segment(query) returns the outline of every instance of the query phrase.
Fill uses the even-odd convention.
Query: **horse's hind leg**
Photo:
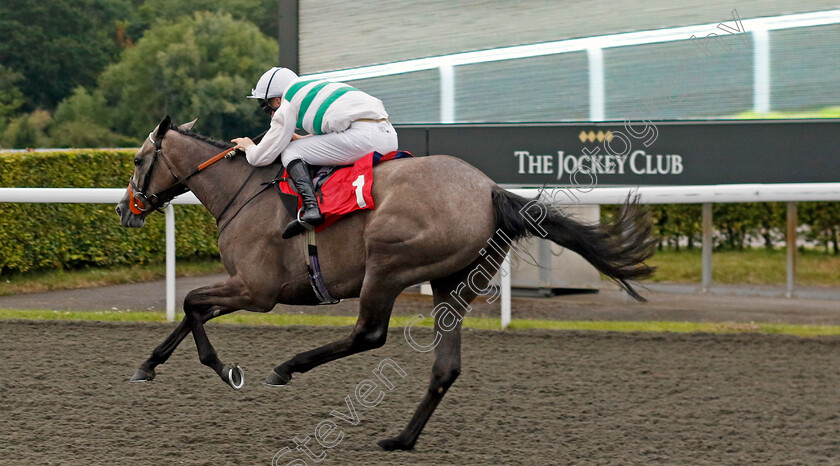
[[[275,368],[266,379],[265,384],[272,386],[281,386],[287,384],[291,379],[293,373],[304,373],[322,364],[357,353],[381,347],[385,344],[390,315],[396,298],[403,288],[399,286],[389,286],[377,279],[372,274],[368,274],[364,280],[359,303],[360,308],[357,323],[349,336],[340,340],[297,355]]]
[[[435,361],[433,366],[428,390],[408,425],[398,436],[380,441],[378,445],[385,450],[409,450],[413,448],[421,432],[449,388],[459,376],[461,368],[461,322],[446,311],[438,311],[435,316],[435,330],[440,336],[439,342],[435,348]],[[442,303],[447,303],[446,309],[457,311],[461,317],[466,311],[450,293],[456,290],[460,281],[450,277],[441,281],[433,281],[432,285],[434,296],[434,302],[437,309],[443,309],[444,306],[437,307]],[[468,303],[476,296],[468,288],[463,288],[460,297]]]
[[[480,258],[459,272],[444,278],[432,281],[435,309],[435,331],[441,337],[435,348],[435,361],[433,366],[428,390],[408,425],[398,436],[380,441],[378,445],[385,450],[412,450],[424,427],[450,387],[461,373],[461,321],[469,309],[465,309],[475,298],[477,294],[490,291],[490,281],[504,257],[504,253],[491,249],[484,259]]]

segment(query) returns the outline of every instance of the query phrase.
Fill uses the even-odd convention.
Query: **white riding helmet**
[[[282,96],[285,90],[291,82],[299,77],[294,72],[286,68],[280,67],[273,67],[264,73],[258,81],[256,88],[252,89],[252,94],[246,98],[261,99],[268,99]]]

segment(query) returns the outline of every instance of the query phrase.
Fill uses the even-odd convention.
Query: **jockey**
[[[322,223],[324,219],[320,211],[312,180],[305,165],[349,165],[374,150],[383,154],[397,150],[398,141],[396,131],[387,119],[388,115],[381,101],[346,84],[300,78],[290,69],[274,67],[262,75],[249,98],[258,99],[260,107],[271,116],[270,128],[258,145],[248,137],[232,139],[238,149],[243,150],[249,163],[255,166],[270,165],[279,156],[303,201],[303,211],[284,229],[283,238],[291,238]],[[296,127],[310,133],[305,136],[295,134]]]

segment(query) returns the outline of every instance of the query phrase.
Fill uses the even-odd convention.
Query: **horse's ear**
[[[179,130],[185,131],[189,131],[192,130],[198,119],[198,118],[195,119],[187,123],[183,124],[179,126]]]
[[[155,131],[155,140],[161,140],[165,134],[170,128],[171,123],[171,119],[168,114],[160,123]]]

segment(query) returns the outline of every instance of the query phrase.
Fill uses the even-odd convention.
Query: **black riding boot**
[[[305,164],[299,158],[290,162],[286,168],[288,172],[289,176],[303,200],[302,212],[299,214],[299,218],[294,220],[288,224],[282,235],[284,239],[292,238],[323,223],[324,218],[320,211],[314,186]]]

